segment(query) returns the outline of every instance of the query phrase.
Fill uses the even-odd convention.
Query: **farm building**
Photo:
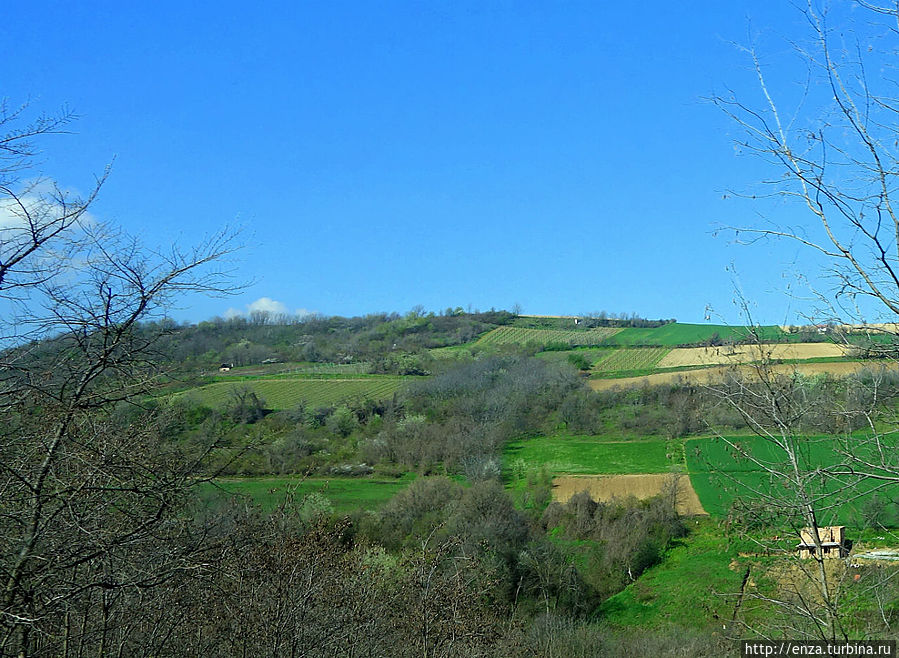
[[[845,536],[845,526],[818,527],[818,533],[823,558],[839,558],[848,556],[848,547]],[[801,558],[808,559],[815,555],[816,547],[813,528],[803,528],[800,532],[800,543],[796,546]]]

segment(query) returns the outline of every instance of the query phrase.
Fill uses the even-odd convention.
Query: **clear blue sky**
[[[114,158],[114,169],[93,214],[142,234],[149,243],[194,242],[228,222],[246,227],[241,274],[257,282],[233,300],[190,300],[178,318],[198,321],[267,297],[293,309],[350,315],[386,310],[510,307],[518,302],[527,313],[570,314],[602,310],[701,322],[707,304],[714,308],[713,318],[737,323],[731,262],[760,321],[789,321],[798,304],[782,295],[797,248],[740,248],[710,234],[716,223],[745,224],[757,220],[752,203],[722,200],[726,188],[748,186],[765,173],[756,162],[734,155],[732,125],[703,98],[728,86],[754,99],[754,76],[731,41],[746,42],[750,26],[771,44],[772,63],[786,49],[777,39],[801,30],[802,19],[789,4],[710,0],[699,2],[223,2],[85,3],[6,0],[0,25],[0,94],[14,103],[30,98],[35,109],[52,112],[65,103],[81,115],[72,134],[45,142],[45,170],[65,186],[82,189]]]

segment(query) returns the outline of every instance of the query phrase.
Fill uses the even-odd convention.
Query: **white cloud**
[[[18,232],[17,229],[27,229],[27,216],[33,217],[40,224],[46,224],[61,216],[64,212],[71,212],[79,197],[74,191],[58,188],[54,182],[47,179],[39,179],[28,183],[17,193],[15,198],[7,194],[0,196],[0,231]],[[89,212],[83,212],[78,218],[78,225],[85,227],[96,223],[95,219]],[[65,211],[60,203],[60,197],[72,205]]]
[[[262,297],[249,304],[247,304],[243,310],[231,307],[223,314],[226,319],[244,316],[248,316],[255,312],[265,312],[277,316],[289,316],[291,314],[287,306],[283,303],[268,297]],[[293,315],[300,318],[312,315],[316,312],[303,308],[294,310]]]
[[[279,302],[267,297],[261,297],[247,306],[248,312],[267,312],[273,314],[288,314],[288,310],[285,304]]]

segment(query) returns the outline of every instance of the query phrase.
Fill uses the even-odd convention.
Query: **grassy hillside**
[[[303,403],[312,406],[327,406],[337,404],[347,399],[370,398],[375,400],[389,398],[402,387],[408,378],[396,376],[372,376],[364,378],[336,378],[320,379],[283,376],[278,378],[259,378],[244,380],[238,382],[220,381],[182,393],[207,406],[220,407],[226,404],[237,389],[250,389],[259,397],[264,399],[266,408],[273,409],[288,409]]]
[[[737,549],[717,521],[699,518],[690,522],[690,534],[667,553],[663,562],[651,568],[625,589],[605,601],[600,608],[600,614],[605,624],[620,629],[648,629],[672,624],[680,627],[702,629],[714,624],[718,629],[733,616],[735,598],[725,595],[739,592],[744,570],[732,562],[737,557]]]

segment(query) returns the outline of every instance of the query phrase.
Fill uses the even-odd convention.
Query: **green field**
[[[537,329],[509,326],[502,326],[488,332],[479,338],[475,344],[481,346],[514,344],[519,345],[533,344],[540,345],[564,344],[572,346],[596,346],[602,344],[609,338],[621,330],[613,328],[597,328],[581,330]]]
[[[550,436],[542,436],[509,443],[504,450],[504,459],[507,469],[515,469],[517,464],[532,466],[544,465],[552,474],[617,474],[640,473],[665,473],[671,471],[672,463],[667,457],[666,441],[608,441],[599,437],[558,434]]]
[[[608,339],[604,344],[624,346],[661,346],[674,347],[680,345],[700,344],[710,340],[716,335],[723,341],[736,341],[745,340],[751,337],[749,329],[743,326],[677,323],[670,323],[657,328],[626,328]],[[762,340],[767,341],[790,340],[792,336],[776,326],[766,326],[755,328]],[[791,339],[798,340],[798,334]]]
[[[265,511],[270,511],[283,502],[291,491],[298,501],[304,496],[317,492],[329,500],[336,514],[344,514],[358,509],[371,510],[379,508],[397,493],[406,487],[415,478],[414,474],[408,474],[400,478],[334,478],[270,477],[248,478],[224,478],[217,481],[216,486],[204,484],[204,495],[211,497],[222,495],[248,496]]]
[[[615,372],[645,370],[655,368],[664,356],[670,352],[670,348],[664,347],[646,347],[648,348],[617,349],[610,352],[594,364],[592,372],[600,375]]]
[[[249,388],[265,401],[265,406],[270,409],[288,409],[303,403],[313,406],[329,406],[351,399],[385,399],[390,397],[402,387],[409,378],[396,376],[371,376],[363,378],[326,378],[296,377],[283,376],[276,378],[256,378],[234,382],[220,381],[187,391],[178,395],[187,395],[198,402],[211,407],[220,407],[227,403],[235,389]]]
[[[753,490],[782,495],[786,500],[791,493],[782,482],[772,481],[768,474],[746,459],[736,459],[725,442],[719,438],[709,437],[689,440],[684,444],[691,481],[703,506],[711,515],[725,516],[736,498],[752,499],[757,497]],[[893,505],[887,510],[884,522],[891,526],[899,523],[899,510],[895,504],[899,499],[899,483],[886,484],[869,479],[850,489],[838,492],[839,483],[831,478],[823,482],[815,481],[810,485],[821,497],[820,508],[832,506],[831,510],[823,511],[822,523],[832,524],[857,525],[861,518],[861,511],[874,494]],[[845,459],[839,455],[832,439],[825,437],[806,437],[800,458],[803,470],[814,471],[815,467],[840,463]],[[759,437],[750,436],[734,438],[752,455],[761,460],[784,463],[787,455],[777,447]],[[861,439],[855,439],[859,442],[855,452],[861,456],[870,447],[864,446]]]

